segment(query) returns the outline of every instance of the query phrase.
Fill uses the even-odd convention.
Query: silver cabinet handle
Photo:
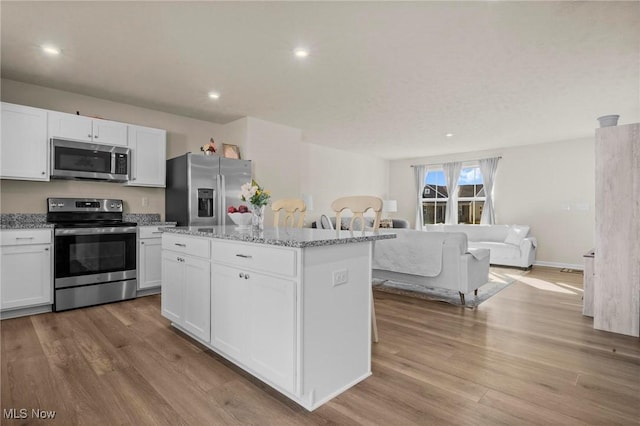
[[[88,137],[90,138],[93,136],[90,134],[88,134]]]
[[[253,257],[251,255],[237,254],[235,255],[238,257],[245,258],[249,259]]]
[[[173,243],[177,246],[182,247],[186,247],[186,244],[178,243]]]
[[[246,273],[244,277],[246,281],[248,279],[250,278],[250,277],[248,273],[247,274]]]
[[[97,135],[94,136],[95,140],[96,139],[100,137]]]
[[[140,244],[143,245],[144,245],[144,241],[141,241]]]
[[[153,231],[152,234],[160,234],[164,232],[161,231]]]
[[[43,175],[47,174],[43,171],[43,172],[40,173]]]
[[[239,278],[244,278],[244,275],[241,271],[239,274]]]
[[[34,239],[34,237],[32,236],[28,236],[30,237],[16,237],[16,240],[20,240],[27,239],[27,240]]]
[[[49,251],[49,248],[46,248],[43,250],[48,251]]]

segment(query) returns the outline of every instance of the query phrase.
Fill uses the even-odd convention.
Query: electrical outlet
[[[346,284],[348,280],[348,271],[345,269],[341,269],[343,270],[338,270],[333,272],[333,286],[341,285],[342,284]]]

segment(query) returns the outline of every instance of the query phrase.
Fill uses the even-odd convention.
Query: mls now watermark
[[[22,408],[11,408],[9,409],[3,409],[3,417],[6,419],[25,419],[29,418],[36,419],[54,419],[56,415],[56,411],[48,410],[44,410],[37,408],[30,409]]]

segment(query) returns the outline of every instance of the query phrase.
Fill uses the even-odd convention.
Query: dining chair
[[[331,207],[336,214],[336,229],[338,233],[341,228],[341,215],[344,210],[349,210],[353,213],[348,229],[353,232],[355,223],[359,220],[363,234],[365,230],[365,222],[364,213],[369,210],[373,211],[375,215],[372,231],[376,231],[379,229],[383,203],[383,199],[373,196],[351,196],[336,199],[332,202]],[[371,287],[371,315],[372,341],[378,343],[378,333],[373,294],[373,290]],[[373,253],[374,245],[372,249],[372,257]]]
[[[327,215],[322,214],[319,221],[320,225],[320,229],[327,229],[332,230],[335,228],[334,227],[331,221]]]
[[[283,227],[295,227],[302,228],[304,224],[304,219],[306,212],[306,205],[302,199],[283,199],[272,202],[271,208],[274,213],[274,227],[280,227],[280,213],[283,209],[285,214],[284,216],[283,223]],[[296,212],[297,214],[297,221],[296,218]]]

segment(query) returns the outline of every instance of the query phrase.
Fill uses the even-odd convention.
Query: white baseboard
[[[561,269],[566,268],[576,270],[584,270],[584,265],[582,264],[574,264],[554,262],[544,261],[536,261],[535,263],[534,261],[534,266],[540,266],[557,268]]]

